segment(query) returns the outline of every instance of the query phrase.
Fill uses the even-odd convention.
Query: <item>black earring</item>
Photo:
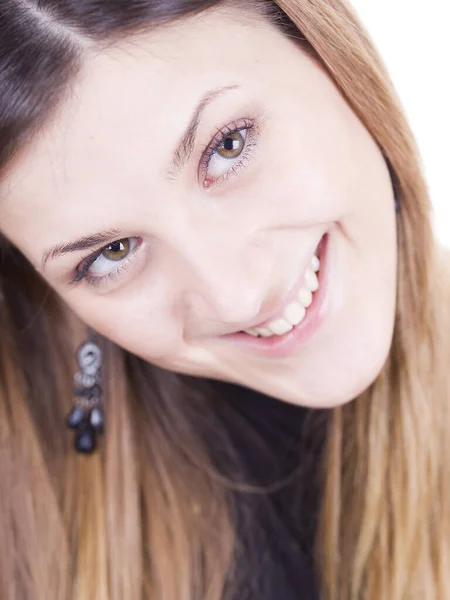
[[[74,406],[67,418],[67,426],[75,431],[75,448],[77,452],[89,454],[96,450],[96,436],[104,431],[104,412],[102,404],[102,391],[100,385],[100,370],[102,362],[102,351],[91,334],[77,351],[77,359],[80,370],[74,374]]]

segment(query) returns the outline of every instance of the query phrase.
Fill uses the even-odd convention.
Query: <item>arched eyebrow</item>
[[[189,160],[192,154],[195,144],[196,137],[201,118],[203,113],[210,103],[225,93],[232,90],[239,89],[241,85],[233,85],[229,86],[225,86],[208,91],[203,95],[195,109],[180,141],[174,151],[172,162],[168,171],[168,176],[172,178],[178,174],[182,170]]]
[[[125,235],[121,230],[115,229],[107,230],[91,235],[86,236],[74,241],[53,246],[44,252],[42,260],[42,268],[45,269],[46,264],[49,260],[53,260],[68,253],[81,251],[94,248],[98,248],[109,243],[111,243],[121,238]]]

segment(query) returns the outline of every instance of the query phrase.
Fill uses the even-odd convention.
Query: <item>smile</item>
[[[300,345],[310,338],[323,320],[327,287],[329,243],[329,234],[325,234],[321,239],[313,254],[307,267],[297,285],[294,295],[278,313],[266,321],[250,329],[226,336],[230,340],[239,345],[266,355],[276,357],[288,356]]]
[[[313,295],[319,288],[318,274],[320,267],[320,260],[318,256],[319,250],[317,248],[306,270],[303,283],[296,295],[297,299],[288,304],[280,315],[268,321],[253,329],[244,330],[244,332],[255,337],[259,336],[264,337],[281,336],[287,333],[302,322],[306,315],[307,310],[313,301]]]

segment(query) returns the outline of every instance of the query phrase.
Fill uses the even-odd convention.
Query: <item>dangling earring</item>
[[[67,426],[75,431],[75,441],[74,445],[77,452],[89,454],[96,450],[96,435],[104,431],[104,413],[102,405],[102,391],[100,385],[100,370],[102,362],[102,351],[94,339],[93,331],[89,333],[88,339],[80,346],[77,352],[77,359],[80,370],[74,374],[74,406],[67,418]]]

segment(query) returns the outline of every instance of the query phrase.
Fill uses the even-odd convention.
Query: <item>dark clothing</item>
[[[237,563],[241,571],[236,600],[315,600],[319,598],[312,557],[318,505],[318,489],[321,450],[324,442],[328,410],[311,409],[290,404],[241,387],[229,384],[220,384],[221,396],[226,398],[224,416],[225,421],[231,418],[228,430],[240,463],[241,481],[267,486],[291,477],[271,493],[236,492],[238,515],[238,534],[242,547]]]

